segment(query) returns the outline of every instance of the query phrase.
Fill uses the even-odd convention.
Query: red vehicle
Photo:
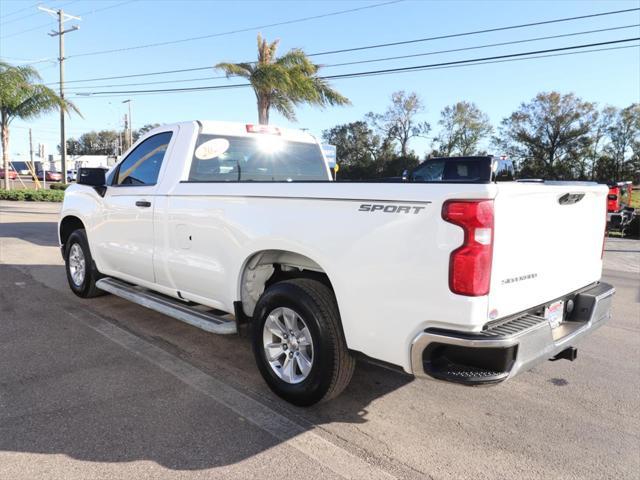
[[[10,168],[8,171],[7,177],[11,180],[15,180],[17,179],[18,175],[16,171]],[[4,179],[5,177],[5,170],[1,168],[0,169],[0,179]]]
[[[62,181],[62,174],[58,172],[48,171],[46,171],[44,180],[51,182],[57,182]],[[41,171],[37,172],[37,176],[39,180],[43,180],[43,173],[44,172]]]
[[[628,181],[622,182],[612,182],[608,183],[609,189],[607,200],[607,228],[608,232],[619,232],[623,237],[626,231],[633,221],[635,216],[635,209],[630,207],[630,203],[632,192],[632,182]]]
[[[624,182],[612,182],[608,184],[609,190],[607,205],[607,209],[608,213],[615,213],[619,212],[628,206],[630,202],[632,191],[632,181],[626,181]]]

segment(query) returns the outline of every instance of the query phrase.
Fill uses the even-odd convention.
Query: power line
[[[12,16],[18,13],[20,13],[24,11],[29,10],[37,6],[39,4],[37,3],[32,4],[32,5],[19,9],[3,15],[4,18]]]
[[[542,54],[600,46],[624,43],[640,40],[640,36],[633,38],[623,39],[594,43],[549,49],[496,56],[480,58],[471,60],[464,60],[448,62],[444,62],[428,65],[422,65],[406,67],[402,67],[344,74],[334,75],[323,77],[327,79],[352,78],[358,77],[417,71],[427,68],[440,66],[455,65],[467,63],[475,61],[476,62],[514,58],[530,55]]]
[[[213,76],[192,78],[175,80],[169,80],[146,82],[140,82],[120,84],[110,85],[86,85],[76,86],[72,88],[79,89],[106,88],[122,87],[127,86],[133,86],[154,85],[161,84],[184,83],[197,81],[210,80],[219,80],[228,78],[225,74],[220,76]],[[208,67],[206,68],[210,69],[213,67]]]
[[[451,34],[417,39],[351,48],[320,52],[308,55],[313,56],[326,55],[393,46],[403,45],[421,42],[488,33],[556,23],[617,14],[640,10],[640,8],[619,10],[552,20],[535,22],[523,24]],[[347,13],[397,3],[402,0],[394,0],[394,1],[377,4],[315,16],[241,29],[170,41],[160,42],[136,46],[82,53],[71,56],[69,58],[113,53],[162,46],[222,36],[295,23]]]
[[[102,11],[118,7],[126,4],[135,2],[141,0],[127,0],[114,5],[110,5],[80,13],[77,15],[82,16],[87,16]],[[35,27],[24,30],[0,37],[2,39],[10,38],[26,33],[41,29],[41,28],[50,26],[51,22],[46,24],[41,24]],[[62,7],[75,2],[71,1],[59,6]],[[40,63],[49,60],[42,60],[32,63]]]
[[[370,63],[411,58],[464,51],[480,49],[545,40],[569,37],[581,35],[639,27],[640,24],[630,25],[562,34],[558,35],[546,36],[506,42],[496,43],[452,49],[426,52],[414,54],[347,62],[321,65],[323,68],[327,68]],[[165,80],[159,81],[109,85],[92,85],[76,86],[75,89],[110,88],[114,88],[118,87],[181,83],[205,80],[215,80],[228,78],[224,75],[220,76],[213,76],[185,79]],[[212,66],[202,68],[212,69]]]
[[[81,13],[78,15],[86,16],[90,15],[106,10],[119,7],[128,4],[138,2],[141,0],[126,0],[116,4],[110,5],[105,6],[100,8],[95,8],[91,10]]]
[[[305,17],[263,25],[243,28],[235,30],[185,38],[181,39],[127,47],[82,53],[70,56],[69,58],[98,55],[135,50],[181,43],[223,36],[251,31],[303,22],[345,14],[379,7],[399,3],[405,0],[393,0],[371,5],[317,15]]]
[[[129,78],[149,76],[179,73],[205,70],[214,68],[210,65],[205,67],[198,67],[182,69],[170,70],[157,72],[153,72],[134,74],[115,76],[94,78],[90,79],[71,80],[66,83],[73,83],[88,82],[102,80],[107,80]],[[53,85],[57,84],[57,82],[53,82],[45,85]]]
[[[406,55],[355,61],[326,65],[332,67],[372,63],[384,61],[412,58],[432,55],[446,53],[450,53],[503,46],[553,39],[563,38],[581,35],[632,28],[640,26],[640,24],[621,26],[601,29],[548,36],[512,41],[488,44],[483,45],[444,50],[435,51]]]
[[[18,18],[3,22],[0,23],[2,26],[19,21],[39,15],[39,12],[35,12]],[[72,0],[61,5],[57,8],[61,8],[75,2],[79,0]],[[39,2],[29,7],[28,7],[24,9],[36,7],[41,3]]]
[[[618,10],[574,17],[567,17],[524,24],[512,25],[483,30],[451,34],[435,37],[408,40],[386,44],[381,44],[322,52],[308,54],[308,57],[332,54],[342,52],[359,51],[372,48],[379,48],[386,46],[424,42],[438,39],[474,35],[479,33],[500,31],[539,25],[558,23],[587,18],[618,14],[627,12],[640,10],[640,8],[634,8],[635,9]],[[79,83],[104,80],[109,80],[160,75],[209,70],[212,66],[205,66],[180,69],[167,70],[124,75],[109,76],[75,80],[71,80],[66,83]],[[54,82],[48,85],[56,84]]]
[[[462,64],[431,67],[425,67],[422,71],[440,70],[473,66],[493,64],[532,60],[572,55],[575,55],[607,51],[628,49],[631,48],[640,48],[640,45],[633,45],[613,47],[558,53],[534,56],[505,59],[489,61],[481,61]],[[112,94],[107,94],[94,97],[88,96],[82,96],[76,97],[77,100],[92,99],[119,98],[131,96],[128,94]],[[193,90],[186,92],[177,91],[163,92],[154,92],[152,91],[136,94],[140,96],[156,95],[170,93],[188,93],[193,92]],[[246,87],[251,86],[248,84],[236,85],[236,88],[241,87]]]
[[[453,34],[449,34],[412,40],[394,42],[344,49],[326,51],[313,54],[308,56],[325,55],[357,51],[393,46],[403,45],[416,43],[444,39],[495,32],[556,23],[565,22],[589,18],[592,18],[630,12],[640,10],[640,8],[633,8],[621,10],[611,11],[572,17],[528,23],[523,24],[472,31]]]
[[[640,40],[640,36],[634,38],[622,39],[595,43],[578,45],[533,51],[486,57],[455,61],[443,62],[432,64],[376,70],[324,76],[319,77],[327,80],[335,79],[352,78],[423,70],[428,68],[467,64],[473,62],[481,62],[493,60],[497,60],[557,52],[624,43]],[[113,91],[93,92],[83,93],[87,95],[126,94],[155,93],[162,93],[230,89],[250,86],[249,83],[209,86],[187,87],[168,89],[135,90],[121,91]]]

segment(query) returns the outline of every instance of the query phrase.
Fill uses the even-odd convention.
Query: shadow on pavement
[[[0,265],[0,303],[2,314],[0,325],[0,451],[67,455],[76,459],[95,462],[127,462],[147,459],[173,470],[195,470],[233,464],[280,445],[283,441],[252,424],[240,415],[130,350],[124,348],[95,331],[82,321],[83,312],[91,310],[127,331],[169,352],[282,415],[307,430],[317,425],[335,422],[364,424],[368,406],[375,400],[411,382],[412,377],[360,362],[351,385],[341,396],[329,403],[306,409],[293,408],[273,395],[259,378],[247,339],[212,335],[111,296],[90,300],[78,299],[66,290],[63,266]],[[229,375],[229,366],[242,374]],[[77,319],[72,318],[67,312],[78,312]]]

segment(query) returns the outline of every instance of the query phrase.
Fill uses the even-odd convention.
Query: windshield
[[[241,137],[200,134],[195,148],[188,180],[195,182],[239,182],[259,181],[263,182],[278,181],[292,182],[299,181],[329,181],[329,174],[319,144],[287,141],[276,135],[257,135],[253,137]]]
[[[428,160],[413,171],[409,181],[418,182],[488,182],[491,178],[491,163],[490,159],[455,159],[450,158],[446,159]]]

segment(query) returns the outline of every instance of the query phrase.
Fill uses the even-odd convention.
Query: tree
[[[349,179],[358,179],[373,178],[382,172],[384,161],[394,155],[390,144],[384,141],[372,131],[365,121],[357,121],[350,123],[336,126],[328,130],[323,131],[322,137],[325,142],[336,146],[338,161],[340,168],[340,178]]]
[[[122,139],[126,137],[127,131],[106,130],[86,132],[77,138],[69,138],[67,141],[67,153],[70,155],[118,155],[122,153]],[[151,130],[161,125],[159,123],[145,125],[139,129],[133,131],[132,135],[134,142]]]
[[[599,112],[594,115],[594,121],[591,132],[589,145],[586,154],[579,159],[577,178],[584,180],[597,178],[596,173],[597,164],[602,154],[607,141],[609,128],[617,111],[616,107],[606,106]]]
[[[480,143],[492,133],[493,129],[488,116],[473,103],[463,101],[446,107],[441,111],[439,123],[441,127],[441,132],[435,140],[437,150],[441,155],[448,156],[455,155],[466,156],[480,154],[479,147]]]
[[[408,146],[411,139],[417,137],[423,137],[427,135],[431,128],[428,122],[418,122],[416,118],[425,108],[418,94],[414,92],[408,94],[404,91],[397,91],[392,94],[391,99],[392,103],[383,114],[378,114],[372,113],[367,114],[367,119],[382,136],[398,143],[400,148],[400,155],[404,158],[410,158],[410,154]]]
[[[136,130],[134,130],[132,134],[133,140],[134,143],[141,137],[151,130],[160,126],[160,124],[158,123],[154,123],[152,124],[146,124],[140,128]]]
[[[70,155],[113,155],[117,153],[119,145],[121,133],[114,130],[102,130],[100,131],[93,131],[82,134],[78,139],[73,138],[67,139],[67,153]]]
[[[594,105],[584,101],[572,94],[562,94],[556,92],[540,93],[528,103],[521,103],[520,108],[502,121],[496,144],[511,157],[519,161],[522,175],[540,176],[546,178],[559,178],[570,174],[567,168],[580,152],[585,152],[590,142],[589,137],[595,114]]]
[[[607,153],[612,159],[614,168],[613,177],[611,180],[617,181],[626,179],[627,176],[632,176],[639,166],[634,164],[634,146],[637,153],[637,144],[640,140],[640,104],[636,103],[617,111],[613,116],[613,120],[608,129],[609,143],[605,149]]]
[[[76,107],[70,102],[61,98],[51,89],[42,84],[36,82],[42,81],[37,71],[31,67],[25,66],[13,66],[5,62],[0,61],[0,126],[4,175],[4,189],[9,189],[10,185],[7,173],[9,168],[9,125],[15,119],[30,119],[55,110],[61,109],[68,112],[72,110],[79,113]]]
[[[251,85],[256,96],[258,111],[258,119],[260,124],[268,124],[270,109],[274,108],[287,119],[295,121],[295,107],[304,103],[324,107],[328,105],[346,105],[350,103],[348,99],[332,89],[326,80],[318,76],[320,66],[312,63],[301,49],[293,49],[276,59],[276,51],[280,40],[269,43],[259,34],[257,38],[258,50],[258,62],[230,63],[219,63],[214,67],[225,72],[227,77],[238,76],[247,79]]]

